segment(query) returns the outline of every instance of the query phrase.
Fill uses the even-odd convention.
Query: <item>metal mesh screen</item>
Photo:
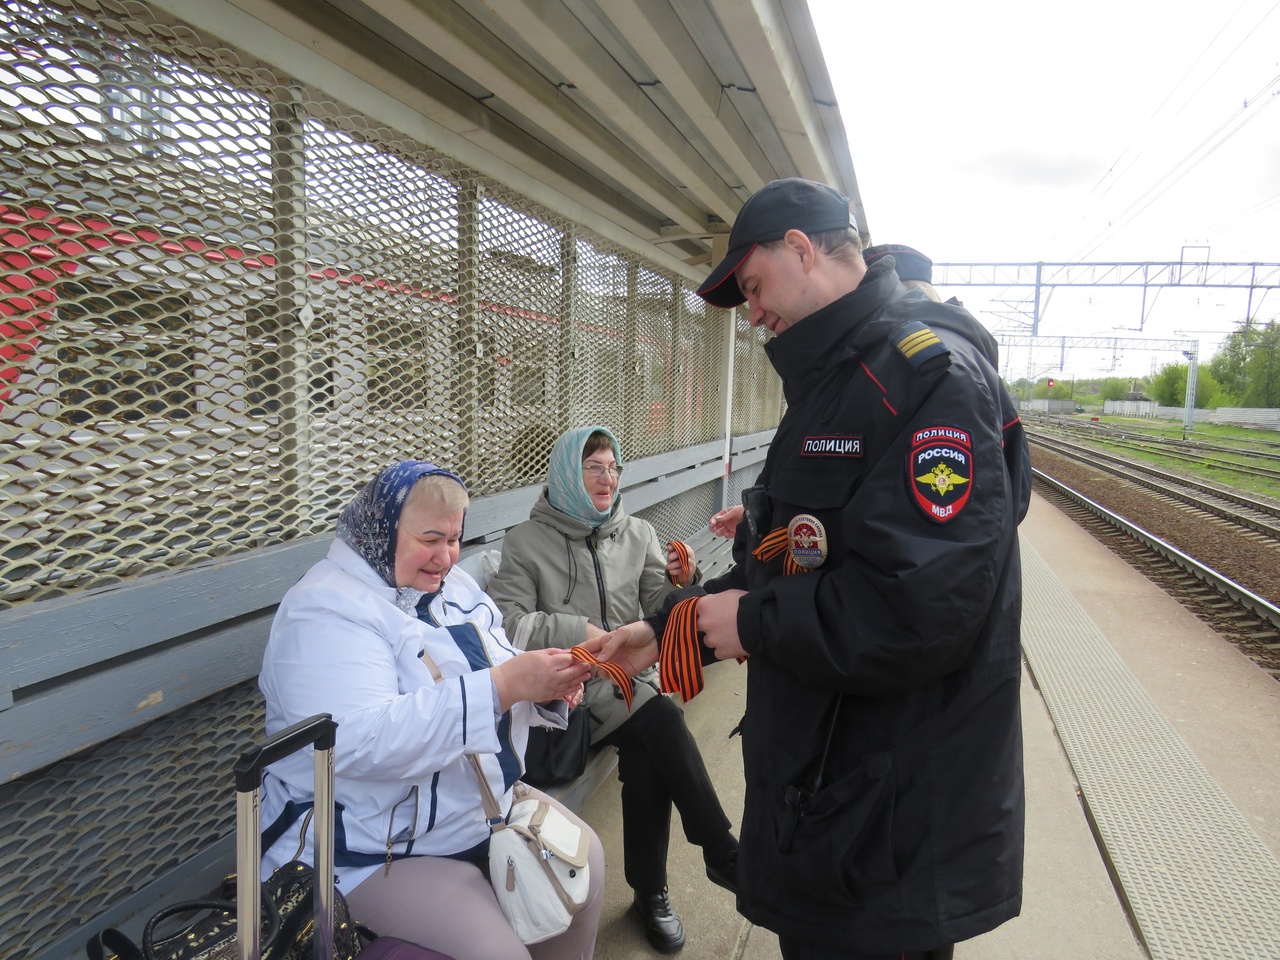
[[[683,280],[442,155],[132,0],[0,0],[0,484],[0,610],[332,530],[338,509],[378,466],[405,456],[430,457],[462,473],[477,496],[541,481],[553,438],[570,425],[601,422],[618,432],[627,460],[714,440],[722,435],[723,312],[707,308]],[[233,827],[226,770],[232,750],[261,729],[260,696],[249,682],[2,787],[0,869],[15,878],[0,897],[0,957],[39,951]],[[777,426],[781,393],[753,332],[738,318],[734,431],[751,432]],[[705,525],[716,504],[711,483],[642,512],[665,538],[687,538]]]
[[[0,869],[9,879],[0,889],[0,957],[13,958],[30,956],[60,939],[74,934],[85,921],[128,893],[139,890],[211,842],[235,834],[233,764],[241,748],[259,738],[264,723],[262,697],[251,680],[73,758],[48,767],[37,776],[7,786],[0,798],[0,819],[7,827],[0,836]],[[89,931],[77,937],[75,956]],[[86,811],[111,814],[107,817],[86,815]]]
[[[745,489],[753,485],[764,466],[763,462],[753,464],[746,468],[732,471],[727,478],[727,485],[726,502],[730,505],[737,505],[742,503],[742,494]]]
[[[763,327],[753,328],[748,324],[746,310],[737,310],[735,318],[735,345],[732,419],[732,434],[736,436],[772,429],[778,425],[784,405],[781,383],[762,348],[769,335]]]
[[[338,508],[377,466],[405,456],[430,457],[460,472],[478,496],[539,481],[552,439],[567,426],[598,421],[616,429],[631,459],[719,437],[720,312],[706,307],[681,280],[417,143],[132,2],[0,0],[0,470],[7,494],[0,526],[0,608],[330,530]],[[749,388],[734,415],[735,431],[777,425],[776,377],[758,377],[757,333],[739,336],[738,380]]]
[[[707,526],[718,505],[716,498],[716,484],[712,482],[695,487],[652,507],[637,511],[636,515],[652,524],[662,542],[678,539],[687,540]]]

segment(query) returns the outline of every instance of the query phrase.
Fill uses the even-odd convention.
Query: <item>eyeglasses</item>
[[[622,466],[614,464],[608,465],[592,462],[585,462],[583,466],[584,471],[588,473],[595,479],[600,479],[607,474],[611,477],[616,479],[622,474]]]

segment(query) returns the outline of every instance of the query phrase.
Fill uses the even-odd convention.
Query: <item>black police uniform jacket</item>
[[[753,536],[744,517],[734,540],[735,567],[705,589],[746,588],[738,613],[739,638],[748,654],[748,692],[742,730],[746,789],[739,858],[739,908],[745,918],[785,936],[869,952],[930,949],[986,932],[1020,912],[1024,837],[1024,800],[1020,706],[1020,566],[1016,528],[1029,504],[1031,477],[1025,436],[996,368],[995,342],[961,306],[933,302],[901,286],[889,262],[873,266],[856,290],[799,322],[765,347],[783,383],[787,405],[758,482],[764,489]],[[798,524],[784,550],[764,561],[751,554],[766,533]]]

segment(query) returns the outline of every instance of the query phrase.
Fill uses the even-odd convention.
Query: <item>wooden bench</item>
[[[0,955],[52,960],[82,957],[87,931],[116,925],[137,938],[145,919],[165,904],[206,895],[234,863],[234,815],[229,770],[240,747],[260,736],[264,717],[255,678],[275,604],[292,583],[326,552],[330,536],[318,536],[262,548],[211,562],[0,612],[0,815],[7,828],[0,840],[0,870],[14,880],[0,888]],[[706,443],[629,463],[623,486],[629,511],[661,518],[668,502],[704,522],[716,505],[707,491],[718,482],[732,487],[753,471],[771,436],[766,433],[733,440],[734,464],[743,463],[740,477],[725,473],[723,441]],[[468,514],[468,553],[499,547],[506,530],[526,518],[541,488],[533,486],[477,499]],[[578,807],[613,770],[614,757],[596,759],[581,779],[559,790],[565,802]],[[688,536],[692,540],[704,569],[727,542]]]

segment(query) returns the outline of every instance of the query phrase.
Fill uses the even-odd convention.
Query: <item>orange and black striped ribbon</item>
[[[621,666],[613,663],[602,662],[588,651],[579,646],[574,646],[568,650],[576,659],[601,669],[618,687],[626,704],[628,713],[630,712],[633,698],[633,690],[631,678]]]
[[[675,603],[669,615],[664,629],[659,660],[660,689],[666,693],[679,693],[683,701],[687,702],[701,692],[704,686],[703,669],[701,659],[701,647],[697,635],[697,604],[701,597],[692,597]],[[743,663],[748,658],[739,655],[736,662]]]
[[[766,563],[778,556],[788,545],[788,531],[786,527],[780,527],[773,530],[763,538],[758,546],[752,551],[752,555],[761,562]]]
[[[767,534],[752,552],[753,556],[762,563],[766,563],[775,558],[789,547],[789,536],[787,527],[779,527]],[[789,575],[809,571],[798,565],[789,552],[783,562],[783,575]]]
[[[659,661],[659,675],[662,692],[679,693],[683,701],[687,702],[703,690],[704,683],[699,644],[697,638],[697,604],[700,598],[692,597],[676,603],[669,614],[664,630]]]
[[[677,588],[688,586],[692,575],[692,557],[690,549],[687,544],[678,540],[667,542],[667,547],[676,553],[680,568],[679,578],[668,576]]]

